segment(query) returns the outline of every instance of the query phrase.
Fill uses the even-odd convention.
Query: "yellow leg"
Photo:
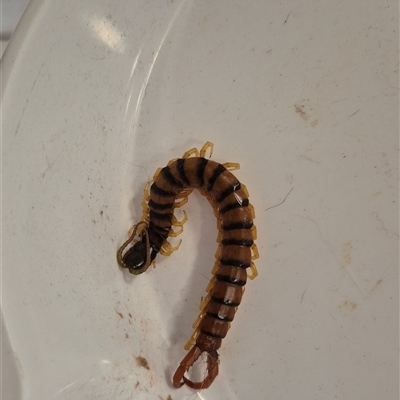
[[[145,186],[143,191],[144,195],[144,200],[148,201],[150,198],[150,192],[149,190],[150,186],[150,182],[147,182]]]
[[[176,237],[180,235],[183,231],[183,227],[181,226],[180,225],[179,229],[178,229],[175,231],[171,229],[169,232],[169,236],[172,237]]]
[[[183,209],[184,216],[182,220],[178,221],[176,217],[175,216],[174,214],[172,217],[172,224],[175,226],[183,226],[186,221],[188,220],[186,212]]]
[[[202,311],[198,316],[194,323],[192,324],[192,328],[195,329],[197,329],[200,323],[202,318],[204,317],[204,313]]]
[[[231,171],[240,169],[240,164],[238,163],[227,162],[222,164],[226,169]]]
[[[245,193],[248,198],[249,196],[249,194],[247,188],[244,184],[241,184],[241,188]]]
[[[179,201],[175,201],[174,206],[174,208],[178,208],[181,207],[188,202],[188,198],[187,197],[183,198],[183,199]]]
[[[160,166],[155,172],[153,176],[153,180],[154,182],[157,178],[162,168]]]
[[[256,278],[258,276],[258,272],[253,262],[252,262],[250,266],[250,267],[252,274],[247,276],[249,277],[248,278],[252,280]]]
[[[211,272],[214,276],[215,275],[219,267],[219,260],[216,260]]]
[[[199,306],[199,309],[202,310],[204,309],[210,300],[211,296],[211,293],[208,293],[206,296],[201,302]]]
[[[143,191],[143,198],[141,203],[142,209],[142,216],[141,220],[149,221],[149,211],[148,202],[150,198],[149,188],[150,186],[150,182],[147,182]]]
[[[197,148],[193,148],[187,151],[183,154],[182,158],[188,158],[192,156],[193,154],[196,158],[197,157],[199,156],[199,152]]]
[[[254,224],[251,228],[252,236],[253,234],[253,239],[256,240],[257,238],[257,229],[255,225]]]
[[[205,157],[207,150],[210,149],[210,153],[209,157],[210,159],[213,153],[214,144],[211,142],[207,141],[203,146],[200,151],[200,157]]]
[[[254,260],[259,258],[259,254],[258,249],[255,243],[253,243],[253,246],[252,244],[251,249],[253,253],[251,259]]]
[[[210,292],[215,284],[216,278],[216,276],[213,276],[210,280],[207,286],[206,291],[208,293]]]
[[[167,165],[168,166],[169,166],[177,160],[179,158],[175,158],[171,160],[170,160]]]
[[[188,189],[184,189],[175,197],[178,198],[184,198],[189,196],[193,190],[192,188],[186,188]]]
[[[195,343],[199,332],[198,330],[195,330],[190,338],[184,347],[185,350],[189,350]]]
[[[218,246],[216,251],[215,254],[215,258],[219,258],[221,254],[222,248],[221,246]]]
[[[149,181],[145,186],[144,190],[143,191],[143,198],[141,204],[143,210],[147,205],[148,200],[149,202],[150,196],[149,189],[150,183]]]
[[[167,240],[163,245],[159,252],[161,255],[165,256],[169,256],[180,247],[182,241],[179,242],[177,246],[172,246]]]
[[[253,205],[249,204],[248,207],[250,211],[252,218],[255,219],[255,211]]]

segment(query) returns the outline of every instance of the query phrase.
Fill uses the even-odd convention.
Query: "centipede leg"
[[[253,252],[251,259],[254,260],[259,258],[259,254],[258,249],[255,243],[253,243],[252,247],[251,245],[252,254]]]
[[[171,221],[174,226],[179,226],[179,227],[183,226],[186,221],[188,220],[186,212],[183,209],[184,217],[179,221],[173,214]]]
[[[227,162],[222,164],[226,169],[231,171],[240,169],[240,165],[239,163]]]
[[[180,235],[183,231],[183,226],[179,226],[179,227],[180,228],[175,231],[171,229],[169,232],[169,236],[172,237],[176,237]]]
[[[198,330],[194,330],[193,333],[185,345],[184,348],[186,351],[189,351],[192,346],[196,343],[197,338],[199,334],[199,332]]]
[[[157,178],[159,174],[162,169],[161,167],[158,167],[153,176],[153,180],[154,182]]]
[[[257,229],[255,225],[254,224],[251,228],[251,231],[253,236],[253,240],[256,240],[257,238]]]
[[[161,255],[165,256],[169,256],[180,247],[182,241],[179,242],[177,246],[172,246],[169,242],[165,241],[163,245],[159,252]]]
[[[248,207],[250,212],[253,219],[255,219],[255,212],[254,208],[252,204],[249,204]]]
[[[168,163],[167,166],[169,166],[175,162],[178,158],[173,158],[175,159],[171,159]]]
[[[249,197],[249,194],[247,188],[244,184],[241,184],[241,189],[243,190],[247,197]]]
[[[183,198],[183,199],[179,201],[175,201],[174,206],[174,208],[179,208],[181,207],[188,202],[188,198],[187,197]]]
[[[181,190],[181,192],[180,192],[176,195],[176,199],[186,198],[192,193],[193,189],[194,188],[188,188]]]
[[[252,275],[248,275],[248,278],[251,280],[255,279],[258,275],[258,273],[257,269],[254,264],[255,263],[251,262],[250,267],[252,273],[250,274]]]
[[[210,149],[210,152],[209,157],[211,157],[213,153],[214,144],[211,142],[207,141],[203,146],[200,151],[200,157],[203,157],[203,159],[206,155],[207,150]]]
[[[149,215],[149,209],[148,202],[150,199],[150,191],[149,193],[150,182],[147,182],[143,191],[143,198],[141,203],[142,209],[142,216],[141,220],[145,220],[148,221]]]
[[[188,158],[192,156],[198,157],[199,156],[199,152],[197,148],[193,148],[187,151],[183,154],[182,158]]]

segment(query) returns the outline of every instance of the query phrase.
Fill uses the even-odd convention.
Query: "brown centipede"
[[[178,388],[185,384],[194,389],[204,389],[210,386],[218,374],[219,363],[217,350],[221,347],[222,340],[226,335],[242,298],[247,278],[254,279],[258,274],[253,260],[259,257],[255,243],[256,231],[253,221],[255,211],[249,202],[247,188],[229,171],[240,168],[239,164],[233,163],[220,164],[205,157],[207,150],[212,154],[213,146],[212,142],[206,142],[200,151],[192,149],[184,153],[182,158],[171,160],[166,167],[157,170],[149,192],[147,184],[142,204],[143,212],[142,219],[134,228],[129,238],[118,251],[117,258],[121,267],[128,269],[130,273],[137,275],[145,272],[158,254],[169,255],[180,246],[173,247],[167,240],[168,236],[176,236],[180,234],[187,219],[185,212],[182,220],[178,221],[174,215],[174,209],[186,203],[188,196],[195,187],[208,198],[217,218],[219,231],[217,240],[219,244],[216,254],[216,261],[212,270],[213,276],[207,288],[208,293],[200,305],[200,314],[193,326],[194,332],[185,347],[189,351],[180,364],[173,377],[173,386]],[[207,356],[207,376],[200,382],[193,382],[184,375],[203,352]],[[180,227],[175,232],[171,226]],[[252,275],[246,274],[249,267]],[[125,252],[129,244],[133,245]]]

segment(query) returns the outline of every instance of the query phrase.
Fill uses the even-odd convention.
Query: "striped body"
[[[151,250],[151,259],[154,259],[167,239],[171,229],[176,197],[185,189],[196,188],[206,195],[213,207],[220,222],[220,248],[218,254],[215,278],[199,323],[196,344],[202,351],[215,352],[221,345],[222,338],[226,336],[230,323],[234,317],[236,309],[241,302],[244,286],[247,280],[247,268],[251,266],[252,260],[251,248],[254,238],[253,219],[246,190],[241,185],[237,178],[220,163],[201,157],[181,158],[171,162],[167,166],[161,169],[150,189],[149,212],[148,218],[149,224],[148,232]]]

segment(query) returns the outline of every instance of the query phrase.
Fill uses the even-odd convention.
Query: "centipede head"
[[[147,222],[143,221],[135,226],[132,233],[129,238],[120,248],[117,254],[117,258],[119,265],[123,268],[127,268],[131,274],[138,275],[146,271],[150,265],[155,255],[153,249],[151,249],[149,239]],[[124,250],[130,243],[134,244],[123,254]],[[134,241],[137,236],[138,240]]]
[[[135,243],[125,254],[122,259],[125,265],[124,267],[128,269],[131,274],[137,275],[142,273],[146,271],[150,264],[147,259],[147,251],[146,244],[144,240]]]

